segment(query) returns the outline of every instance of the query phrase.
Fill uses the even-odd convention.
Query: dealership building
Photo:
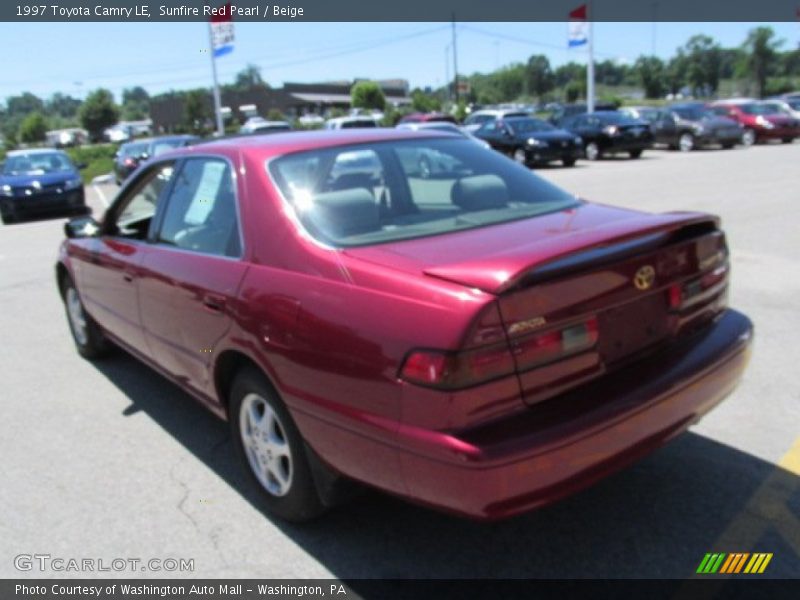
[[[333,109],[348,110],[351,106],[350,90],[360,79],[352,81],[321,83],[285,83],[282,88],[255,87],[248,90],[222,89],[221,96],[223,117],[227,123],[235,122],[242,123],[250,117],[257,116],[266,117],[271,110],[277,110],[288,117],[294,118],[309,114],[325,116]],[[151,99],[150,112],[154,132],[167,133],[186,125],[185,102],[185,95],[175,93],[158,96]],[[392,79],[375,82],[380,85],[388,103],[398,107],[411,104],[408,81],[401,79]],[[213,114],[212,98],[210,93],[207,100],[209,113]]]

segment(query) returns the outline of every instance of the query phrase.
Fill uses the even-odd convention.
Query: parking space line
[[[800,436],[794,442],[790,449],[782,458],[779,462],[778,466],[795,474],[800,476]]]
[[[100,199],[103,205],[106,210],[109,206],[109,205],[104,193],[102,191],[97,184],[98,183],[92,182],[92,186],[94,190]]]

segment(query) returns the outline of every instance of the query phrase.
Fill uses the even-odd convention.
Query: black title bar
[[[340,22],[412,22],[449,21],[454,18],[459,22],[480,21],[489,22],[512,21],[567,21],[569,12],[585,3],[580,0],[405,0],[394,2],[370,0],[303,0],[273,3],[268,0],[240,0],[230,2],[234,21],[269,22],[275,21]],[[150,2],[142,0],[3,0],[0,4],[0,20],[22,22],[80,22],[101,22],[208,21],[212,16],[208,8],[226,5],[223,0],[157,0]],[[797,20],[800,13],[800,0],[591,0],[589,18],[594,21],[627,22],[681,21],[686,22],[718,22],[729,21],[752,22],[785,22]]]

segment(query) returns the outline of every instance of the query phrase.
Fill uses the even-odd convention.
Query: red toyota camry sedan
[[[217,141],[176,150],[150,161],[125,184],[100,223],[85,217],[68,222],[56,267],[57,281],[78,353],[94,360],[116,345],[138,357],[230,424],[235,447],[270,511],[289,520],[309,520],[337,501],[346,482],[357,481],[423,504],[480,519],[503,518],[552,502],[626,465],[684,431],[734,389],[748,361],[753,326],[745,316],[727,307],[730,257],[718,218],[699,213],[652,214],[589,203],[561,190],[511,160],[466,139],[443,132],[375,130],[278,134]]]

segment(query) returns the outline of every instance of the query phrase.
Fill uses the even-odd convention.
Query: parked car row
[[[775,138],[789,144],[800,135],[800,98],[782,97],[763,101],[748,99],[736,99],[713,102],[683,102],[661,107],[634,106],[616,109],[611,105],[599,104],[590,115],[585,104],[578,104],[556,107],[547,122],[514,109],[485,109],[474,112],[465,121],[463,128],[489,143],[495,149],[528,166],[560,161],[566,166],[573,166],[577,158],[597,159],[610,154],[627,154],[632,158],[639,158],[646,149],[656,145],[687,152],[701,147],[718,146],[728,150],[739,144],[746,146]]]

